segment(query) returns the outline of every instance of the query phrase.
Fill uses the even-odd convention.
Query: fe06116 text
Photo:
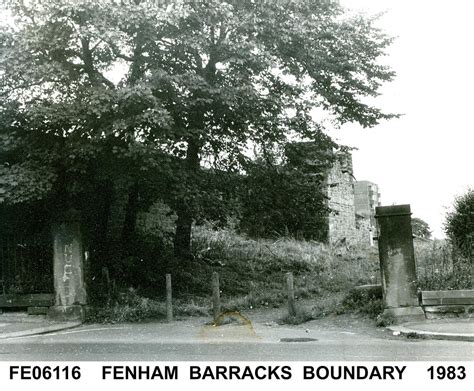
[[[427,371],[429,372],[431,380],[436,379],[442,380],[447,379],[452,380],[457,379],[462,380],[466,378],[466,372],[464,366],[446,366],[448,367],[440,366],[430,366]]]
[[[57,366],[53,367],[49,366],[10,366],[10,379],[27,380],[77,380],[81,378],[80,366],[75,366],[71,367],[67,366]]]

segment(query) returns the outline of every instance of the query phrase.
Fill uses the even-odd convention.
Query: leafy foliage
[[[453,212],[448,213],[446,218],[445,229],[446,234],[456,248],[472,263],[474,240],[474,190],[469,189],[465,194],[455,199]]]
[[[419,218],[415,217],[411,219],[412,230],[413,234],[414,235],[419,238],[428,239],[431,237],[431,231],[428,223]]]
[[[254,237],[274,237],[290,235],[294,237],[323,241],[327,240],[327,217],[329,210],[326,205],[327,197],[324,192],[324,181],[327,172],[333,161],[332,151],[327,149],[326,145],[321,146],[315,143],[295,143],[286,145],[284,160],[278,164],[276,158],[268,156],[257,161],[248,167],[247,174],[243,180],[241,196],[242,200],[242,207],[241,228]]]
[[[393,117],[366,103],[365,97],[375,96],[381,83],[393,79],[394,73],[378,61],[392,40],[374,26],[374,19],[361,16],[346,16],[338,2],[305,0],[272,2],[211,0],[206,2],[177,0],[172,2],[135,1],[131,2],[72,0],[53,0],[46,2],[29,2],[10,0],[5,5],[16,20],[14,27],[3,26],[0,32],[0,108],[15,104],[14,118],[5,124],[8,136],[21,140],[24,150],[14,168],[11,155],[4,162],[1,200],[14,203],[46,197],[51,191],[66,204],[88,204],[86,195],[103,188],[102,194],[112,193],[109,177],[129,176],[127,216],[125,220],[130,228],[137,212],[138,173],[153,171],[158,175],[177,178],[172,192],[177,219],[175,248],[190,253],[190,225],[199,215],[203,200],[218,197],[199,186],[198,173],[203,163],[224,171],[241,169],[249,144],[282,144],[296,137],[308,140],[330,141],[323,135],[323,122],[313,112],[327,112],[335,126],[352,120],[364,126],[373,126],[381,120]],[[170,163],[169,156],[182,160],[183,165]],[[107,227],[107,213],[103,213],[101,226]],[[37,172],[32,167],[40,167],[48,172]],[[287,174],[288,186],[295,186]]]

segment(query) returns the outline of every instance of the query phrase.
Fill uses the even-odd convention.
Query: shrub
[[[307,322],[314,319],[314,316],[311,310],[305,307],[297,307],[296,309],[296,313],[294,316],[290,316],[289,314],[279,319],[278,323],[280,324],[284,324],[297,325]]]
[[[383,313],[379,315],[378,315],[376,319],[376,326],[379,327],[384,327],[389,326],[395,323],[395,319],[392,314]]]
[[[466,194],[455,199],[453,211],[447,214],[445,229],[447,236],[455,247],[459,250],[463,257],[472,262],[472,254],[474,243],[474,190],[469,189]]]
[[[380,294],[381,292],[374,289],[352,289],[343,300],[342,305],[346,311],[348,311],[365,314],[372,318],[372,319],[376,319],[384,310],[384,306],[382,298]]]

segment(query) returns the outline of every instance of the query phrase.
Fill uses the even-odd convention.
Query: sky
[[[339,142],[359,148],[353,154],[354,174],[357,180],[367,180],[377,183],[380,188],[382,205],[410,204],[413,216],[421,218],[429,224],[435,237],[444,238],[443,226],[446,211],[450,209],[456,196],[464,194],[469,187],[474,188],[474,138],[473,133],[474,53],[472,41],[474,37],[474,2],[470,0],[452,0],[448,2],[435,0],[340,0],[344,6],[371,14],[386,11],[377,25],[396,39],[387,52],[387,56],[383,61],[391,66],[397,74],[395,80],[383,86],[380,91],[382,95],[375,100],[376,105],[385,111],[403,114],[401,118],[383,122],[370,129],[362,129],[359,125],[350,124],[330,132]]]

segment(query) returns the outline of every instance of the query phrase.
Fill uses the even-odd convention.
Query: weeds
[[[395,323],[395,319],[392,314],[382,313],[376,317],[376,326],[379,327],[386,327],[394,324]]]
[[[142,297],[134,289],[131,289],[119,295],[120,297],[114,304],[106,306],[90,306],[86,312],[86,321],[92,323],[109,323],[132,322],[138,322],[150,320],[163,320],[166,316],[166,306],[165,302],[154,299]],[[208,303],[202,303],[175,301],[173,304],[173,309],[175,316],[209,316]]]
[[[252,240],[229,230],[214,230],[209,227],[199,226],[193,230],[193,248],[197,263],[212,265],[212,270],[219,272],[223,295],[229,298],[240,297],[240,303],[232,303],[238,306],[279,306],[284,300],[284,274],[291,271],[295,277],[295,293],[298,298],[313,298],[332,293],[348,290],[356,285],[376,282],[379,274],[377,250],[370,248],[355,247],[357,248],[333,247],[311,241],[302,241],[286,238],[274,241],[268,240]],[[207,274],[205,285],[209,285]]]
[[[383,312],[384,308],[383,301],[381,295],[381,290],[379,291],[375,289],[352,289],[343,300],[342,304],[344,311],[353,312],[364,314],[369,316],[370,318],[375,319]]]
[[[299,241],[288,237],[277,240],[254,240],[238,234],[230,229],[214,229],[208,225],[195,227],[193,231],[193,261],[177,265],[173,271],[174,315],[181,316],[208,315],[210,311],[211,279],[212,272],[219,272],[223,311],[240,311],[257,308],[278,308],[287,302],[284,277],[286,272],[292,272],[295,279],[295,297],[298,305],[303,301],[312,300],[314,304],[310,310],[304,309],[296,317],[283,319],[283,323],[296,324],[315,318],[347,312],[364,314],[384,325],[391,320],[378,317],[384,308],[380,294],[370,290],[356,290],[354,286],[379,283],[379,265],[377,248],[363,246],[345,247],[330,246],[312,241]],[[449,244],[441,241],[415,242],[419,288],[424,289],[464,289],[472,287],[472,265],[469,261],[456,256]],[[105,322],[138,321],[149,319],[161,319],[165,317],[163,290],[157,282],[157,294],[139,288],[117,293],[107,301],[108,305],[100,308],[94,307],[88,312],[88,320]]]
[[[435,240],[430,242],[420,241],[415,241],[415,251],[417,266],[418,287],[422,290],[439,290],[462,289],[472,289],[474,280],[473,275],[472,260],[463,257],[446,241]]]
[[[379,262],[376,249],[368,247],[333,247],[312,241],[300,241],[289,238],[282,238],[276,241],[249,239],[229,229],[214,229],[209,226],[196,226],[193,231],[193,247],[194,261],[178,264],[172,272],[175,315],[203,315],[209,313],[211,288],[210,283],[212,272],[217,271],[220,277],[221,298],[223,311],[239,311],[257,308],[277,308],[286,302],[285,273],[292,272],[295,279],[295,297],[298,303],[304,300],[312,300],[316,303],[312,309],[300,314],[289,322],[297,323],[315,317],[320,317],[330,313],[341,313],[341,303],[344,293],[357,285],[377,282]],[[100,303],[104,301],[97,301],[89,312],[88,319],[92,321],[112,322],[129,321],[138,321],[164,318],[165,314],[163,290],[157,282],[155,296],[149,289],[139,288],[116,293],[113,298],[105,301],[108,305],[101,307]]]

